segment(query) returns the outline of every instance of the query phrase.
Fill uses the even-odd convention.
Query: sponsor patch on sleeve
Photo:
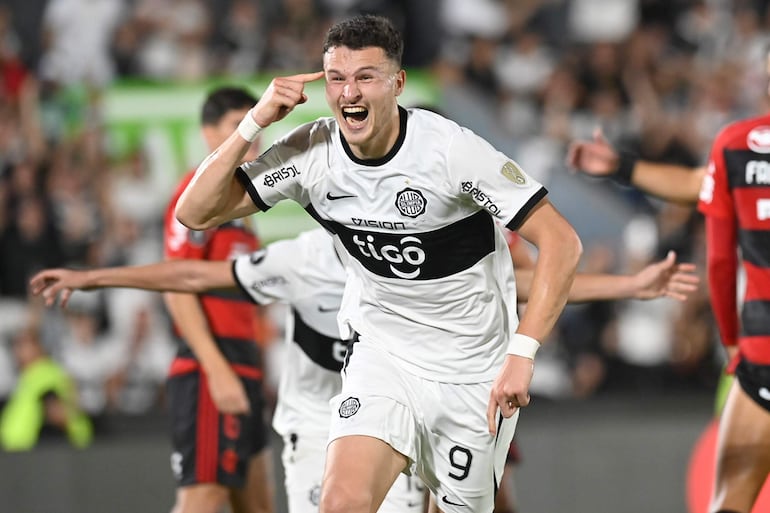
[[[520,168],[512,161],[508,161],[502,166],[501,171],[502,175],[510,181],[519,186],[526,186],[528,183],[526,176]]]

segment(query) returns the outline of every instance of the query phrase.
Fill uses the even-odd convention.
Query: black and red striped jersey
[[[232,260],[241,255],[247,255],[259,248],[260,242],[246,219],[239,219],[205,231],[190,230],[177,220],[174,212],[177,201],[194,175],[191,171],[180,182],[166,210],[164,222],[164,251],[166,259]],[[210,291],[198,295],[210,328],[224,356],[240,374],[254,376],[254,370],[246,371],[247,367],[260,368],[259,350],[255,340],[258,330],[257,307],[240,289]],[[191,360],[194,356],[188,347],[182,346],[177,355],[177,359]],[[183,364],[178,361],[172,365],[172,371],[190,367],[188,362]]]
[[[734,122],[724,128],[715,139],[711,150],[707,173],[700,193],[699,210],[707,216],[707,228],[710,220],[712,228],[707,230],[709,261],[709,284],[714,311],[723,341],[727,345],[738,344],[742,356],[755,363],[770,364],[770,115]],[[739,264],[745,274],[746,287],[739,318],[736,300],[736,276]]]

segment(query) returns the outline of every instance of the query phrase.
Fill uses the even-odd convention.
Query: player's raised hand
[[[500,372],[494,382],[490,394],[487,412],[488,425],[490,434],[495,435],[497,431],[497,415],[498,409],[505,418],[511,417],[519,407],[524,407],[529,404],[530,398],[528,390],[534,372],[534,363],[532,359],[516,355],[508,354]]]
[[[58,296],[61,308],[65,308],[68,301],[74,290],[88,288],[87,279],[87,272],[62,269],[46,269],[35,274],[30,280],[30,290],[33,295],[42,295],[45,301],[46,306],[52,306],[56,301]]]
[[[614,174],[617,170],[619,162],[619,155],[616,151],[605,138],[601,129],[597,127],[594,131],[592,140],[579,140],[571,142],[566,157],[566,163],[569,169],[573,171],[580,171],[593,176],[606,176]]]
[[[633,276],[636,291],[634,297],[638,299],[652,299],[663,296],[669,297],[682,301],[686,300],[689,294],[697,289],[697,285],[700,281],[699,277],[694,274],[696,267],[693,263],[676,263],[676,254],[673,250],[669,252],[665,259],[648,265]]]
[[[273,79],[252,111],[254,121],[263,128],[286,117],[296,106],[307,101],[307,97],[304,92],[305,84],[323,78],[324,71],[300,74],[284,77],[277,77]]]

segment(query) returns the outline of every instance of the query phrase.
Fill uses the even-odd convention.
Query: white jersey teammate
[[[399,473],[417,472],[447,512],[491,511],[506,452],[513,435],[519,407],[527,405],[537,343],[549,333],[565,302],[581,250],[576,233],[545,197],[546,191],[511,160],[475,134],[440,116],[418,109],[405,110],[396,103],[407,78],[400,66],[403,41],[388,20],[374,16],[358,16],[333,25],[324,42],[324,72],[275,79],[235,132],[202,165],[177,205],[177,218],[192,229],[202,229],[273,206],[285,198],[298,202],[335,237],[348,254],[348,278],[339,318],[343,333],[356,339],[343,374],[343,392],[336,397],[321,498],[321,513],[375,512]],[[326,99],[335,116],[301,126],[276,143],[257,160],[240,167],[242,154],[261,129],[286,116],[295,106],[306,101],[304,82],[326,78]],[[513,276],[509,253],[493,219],[517,231],[539,249],[528,307],[519,325],[507,296]]]
[[[281,301],[289,305],[286,323],[286,349],[272,426],[285,442],[281,460],[284,467],[286,491],[290,513],[317,513],[327,444],[329,439],[330,399],[339,393],[341,388],[341,371],[345,358],[348,342],[341,340],[336,319],[342,298],[346,274],[331,238],[322,228],[303,233],[295,239],[275,242],[251,255],[237,258],[233,264],[233,276],[238,285],[257,303],[264,305]],[[384,513],[423,512],[424,486],[415,478],[401,474],[378,511]]]

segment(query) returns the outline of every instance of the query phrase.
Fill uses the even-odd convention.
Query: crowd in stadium
[[[770,14],[765,1],[666,0],[402,0],[228,0],[0,0],[0,371],[0,403],[13,391],[19,371],[15,347],[32,338],[76,380],[82,409],[96,420],[115,413],[136,415],[163,408],[163,381],[175,349],[159,294],[122,289],[74,295],[66,311],[45,307],[28,293],[28,278],[43,267],[87,267],[149,263],[162,259],[162,216],[174,182],[184,169],[154,169],[141,151],[117,159],[110,151],[101,100],[108,89],[125,78],[183,83],[228,76],[237,84],[258,73],[317,71],[321,68],[320,41],[329,25],[340,16],[359,11],[385,13],[398,23],[406,38],[405,67],[431,71],[440,90],[436,108],[496,143],[550,189],[571,179],[563,162],[567,146],[572,139],[589,137],[597,125],[611,141],[647,159],[693,165],[703,164],[712,136],[727,122],[764,109],[767,85],[762,62],[770,37]],[[671,300],[604,302],[569,306],[539,357],[532,392],[558,399],[617,393],[713,390],[723,359],[704,284],[682,305]],[[600,229],[586,238],[582,271],[629,273],[675,249],[680,260],[704,264],[702,217],[691,207],[663,204],[609,182],[582,179],[580,190],[563,209],[570,221],[573,210],[590,216],[592,197],[629,220],[620,240],[609,241]]]

